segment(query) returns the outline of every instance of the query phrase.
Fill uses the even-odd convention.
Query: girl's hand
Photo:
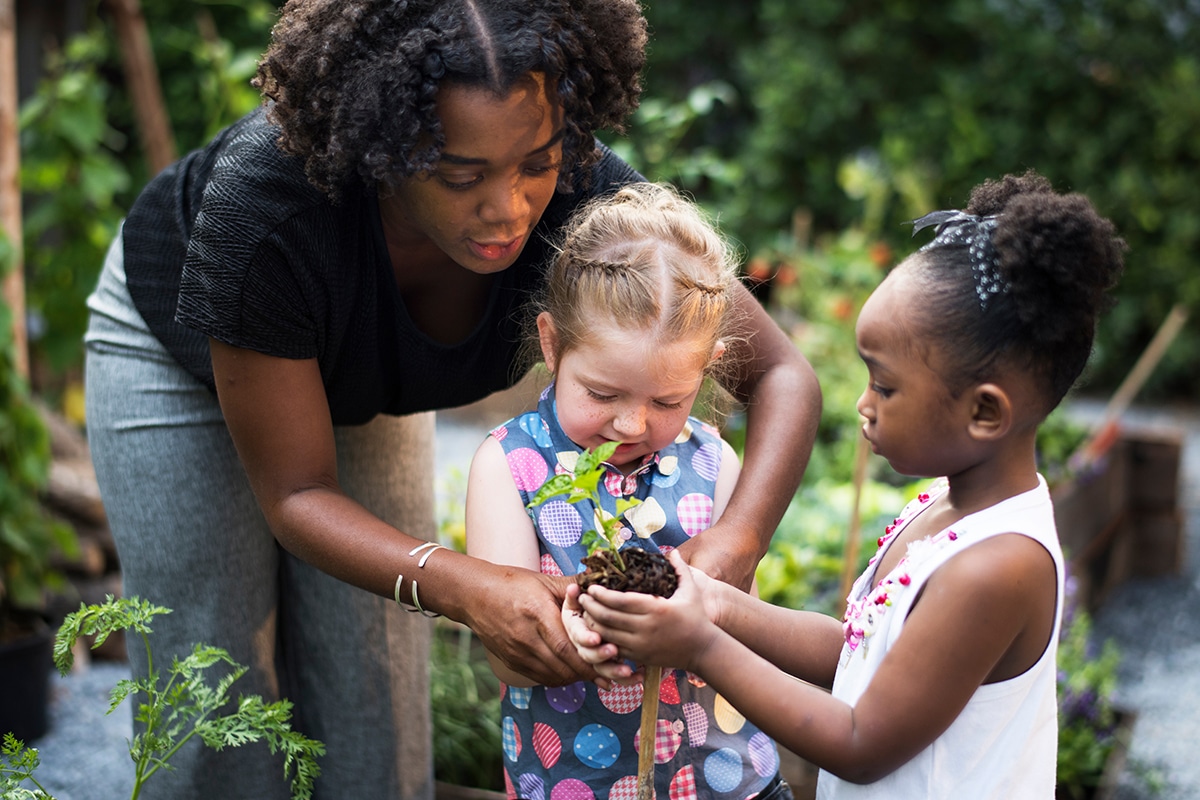
[[[691,572],[677,551],[673,551],[669,558],[678,575],[679,584],[671,599],[634,592],[620,592],[594,586],[578,598],[589,628],[598,633],[603,641],[617,645],[621,656],[639,663],[691,669],[697,658],[720,632],[705,610],[703,594]]]
[[[599,634],[588,627],[581,607],[578,601],[581,590],[577,582],[567,586],[561,614],[564,628],[580,656],[595,667],[598,676],[593,683],[605,690],[612,689],[612,682],[625,683],[633,682],[633,669],[618,657],[618,648],[613,644],[604,642]]]

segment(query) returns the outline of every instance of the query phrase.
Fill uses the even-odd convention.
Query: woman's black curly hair
[[[565,129],[560,187],[568,191],[597,157],[593,133],[604,128],[622,132],[625,119],[638,106],[648,29],[638,0],[290,0],[284,7],[253,83],[273,102],[268,113],[281,129],[280,145],[285,152],[303,158],[309,181],[335,199],[355,173],[370,187],[430,170],[437,162],[445,138],[435,111],[435,95],[444,80],[504,93],[529,72],[542,72],[563,109]]]
[[[925,329],[938,337],[942,376],[953,393],[990,377],[998,363],[1009,362],[1031,370],[1039,382],[1050,412],[1074,385],[1090,356],[1098,316],[1113,304],[1109,292],[1122,274],[1125,244],[1109,220],[1100,216],[1089,200],[1079,193],[1057,194],[1047,179],[1030,170],[1024,174],[982,183],[973,190],[965,212],[981,217],[996,216],[997,227],[991,237],[999,263],[999,274],[1008,287],[981,306],[966,245],[945,244],[918,253],[915,265],[923,277]]]

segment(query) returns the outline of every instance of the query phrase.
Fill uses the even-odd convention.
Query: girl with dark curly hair
[[[284,7],[256,80],[267,102],[152,180],[129,212],[91,299],[86,368],[88,433],[102,493],[119,551],[126,592],[175,609],[154,632],[156,657],[169,660],[199,641],[219,645],[250,668],[238,690],[294,700],[296,727],[327,745],[317,797],[430,797],[432,792],[428,682],[429,615],[440,613],[470,626],[506,665],[551,686],[596,675],[569,644],[558,611],[568,580],[491,564],[433,545],[433,411],[475,401],[518,380],[523,323],[542,280],[552,237],[579,204],[641,177],[592,136],[600,128],[618,129],[637,104],[647,33],[637,0],[294,0]],[[819,415],[819,391],[810,366],[740,286],[738,340],[748,343],[728,387],[751,408],[744,478],[718,525],[681,548],[693,563],[745,588],[805,467]],[[194,742],[147,789],[155,798],[284,797],[281,759],[252,746],[213,753]],[[135,675],[148,669],[133,647]]]
[[[1035,431],[1080,375],[1090,351],[1098,317],[1122,269],[1124,244],[1083,195],[1058,195],[1042,177],[1031,173],[977,186],[965,211],[935,212],[917,221],[917,228],[936,226],[936,238],[897,267],[864,304],[855,335],[870,380],[858,403],[867,442],[901,474],[940,477],[905,508],[879,539],[879,549],[850,592],[842,622],[820,614],[772,607],[691,571],[676,559],[681,585],[671,600],[591,589],[579,600],[594,630],[571,633],[594,653],[596,632],[622,655],[649,663],[682,665],[708,681],[749,719],[783,745],[820,767],[818,798],[838,798],[1051,798],[1054,794],[1057,744],[1056,655],[1064,592],[1064,564],[1047,487],[1035,464]]]

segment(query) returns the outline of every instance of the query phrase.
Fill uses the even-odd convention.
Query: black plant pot
[[[52,664],[53,631],[47,629],[12,641],[0,643],[0,735],[11,731],[15,737],[27,743],[43,736],[48,728],[49,675]]]

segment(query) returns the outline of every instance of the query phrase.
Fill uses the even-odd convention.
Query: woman
[[[559,620],[564,581],[419,546],[433,536],[432,410],[465,404],[514,382],[524,306],[540,281],[548,237],[580,202],[640,177],[592,138],[598,128],[618,129],[637,103],[647,33],[635,0],[523,2],[516,0],[294,0],[284,8],[256,80],[269,102],[157,177],[132,208],[92,297],[87,362],[88,427],[93,456],[122,564],[126,592],[176,609],[156,627],[153,643],[158,664],[202,641],[223,647],[250,669],[237,690],[294,700],[296,727],[328,747],[317,791],[331,797],[430,797],[432,786],[427,677],[428,622],[394,607],[391,599],[466,623],[508,665],[542,683],[559,684],[595,674],[573,651]],[[698,536],[685,551],[696,566],[745,587],[804,469],[819,415],[819,392],[811,368],[745,292],[738,292],[751,346],[732,391],[751,404],[744,489],[734,494],[716,537]],[[149,790],[166,797],[284,796],[279,762],[255,747],[215,753],[189,745]]]

